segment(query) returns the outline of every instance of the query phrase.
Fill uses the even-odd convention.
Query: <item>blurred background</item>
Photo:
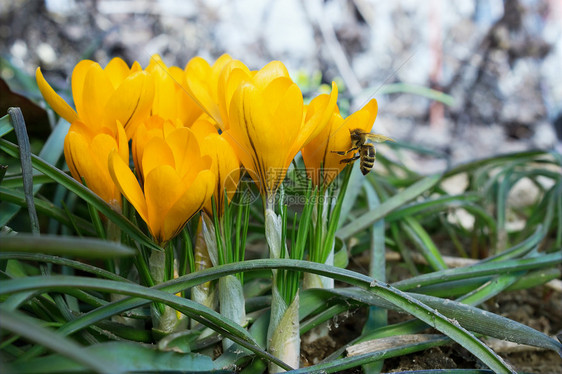
[[[36,100],[38,91],[32,89],[34,72],[39,65],[50,83],[60,89],[67,89],[72,68],[81,59],[90,58],[104,65],[113,57],[120,56],[130,63],[137,59],[145,68],[152,54],[159,53],[167,65],[185,66],[190,58],[199,55],[211,62],[225,52],[252,68],[257,70],[271,60],[282,60],[308,96],[335,79],[339,84],[342,107],[357,109],[373,96],[379,101],[379,116],[372,130],[418,148],[413,154],[403,153],[403,161],[411,169],[424,173],[442,170],[449,165],[502,153],[536,148],[553,149],[562,133],[562,0],[469,0],[460,1],[306,0],[186,0],[0,0],[0,74],[3,80],[0,111],[17,104],[18,93]],[[441,96],[431,89],[448,94]]]

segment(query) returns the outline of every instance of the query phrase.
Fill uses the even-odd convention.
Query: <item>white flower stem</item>
[[[288,307],[282,296],[282,292],[278,288],[277,275],[279,270],[272,270],[273,276],[271,312],[271,316],[268,331],[268,348],[269,352],[294,368],[298,368],[300,361],[300,342],[298,313],[299,307],[299,300],[298,293]],[[286,254],[285,243],[282,243],[282,233],[283,223],[281,217],[276,214],[274,210],[274,198],[268,196],[265,214],[265,232],[266,238],[270,251],[270,257],[274,259],[279,258],[287,258]],[[270,365],[269,372],[274,373],[284,371],[276,365]]]
[[[214,232],[210,233],[208,232],[214,228],[211,226],[209,227],[204,220],[208,220],[208,218],[203,212],[197,232],[194,250],[195,266],[195,271],[199,271],[214,266],[213,259],[214,257],[216,262],[216,245]],[[216,291],[215,282],[210,281],[194,286],[191,290],[191,299],[214,310],[218,305],[218,300]],[[192,327],[196,326],[199,322],[192,320]]]
[[[166,305],[162,305],[162,308],[158,308],[155,303],[151,305],[151,310],[154,328],[166,334],[170,333],[176,330],[179,320],[179,316],[174,309]],[[166,268],[166,254],[165,249],[161,251],[152,251],[149,261],[149,267],[153,279],[156,284],[162,283],[164,280]]]

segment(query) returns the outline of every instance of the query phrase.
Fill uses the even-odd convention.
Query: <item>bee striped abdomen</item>
[[[393,141],[392,139],[382,135],[368,133],[364,132],[360,129],[350,130],[351,144],[351,148],[346,151],[338,151],[332,150],[331,152],[343,156],[353,152],[353,157],[345,158],[340,160],[340,164],[348,164],[360,158],[360,169],[363,175],[367,175],[373,168],[376,157],[376,150],[374,145],[367,141],[371,141],[379,143],[386,141]]]
[[[360,154],[361,158],[360,167],[361,171],[364,176],[370,172],[374,165],[376,154],[375,148],[373,144],[366,143],[361,147]]]

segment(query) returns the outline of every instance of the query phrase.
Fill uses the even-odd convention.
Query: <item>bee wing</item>
[[[377,143],[382,143],[386,141],[390,141],[395,142],[392,138],[387,137],[383,135],[377,134],[368,133],[367,135],[366,133],[366,138],[371,141]]]

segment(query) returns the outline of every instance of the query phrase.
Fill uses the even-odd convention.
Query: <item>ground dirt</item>
[[[554,336],[562,333],[562,294],[546,287],[541,286],[530,289],[505,293],[487,302],[483,307],[487,310],[525,324],[549,335]],[[436,369],[483,369],[487,367],[465,349],[457,344],[432,348],[428,350],[399,357],[385,360],[383,372],[396,372],[413,370]],[[343,316],[337,316],[337,322],[330,323],[330,336],[319,339],[312,344],[303,344],[301,352],[304,365],[310,365],[318,362],[359,335],[366,319],[366,308],[358,308]],[[562,358],[555,352],[524,346],[520,346],[511,352],[503,352],[499,354],[518,372],[531,373],[562,373]],[[389,323],[395,323],[410,319],[409,315],[389,311]],[[344,373],[361,373],[360,368],[344,371]],[[436,333],[436,331],[427,328],[426,333]]]

